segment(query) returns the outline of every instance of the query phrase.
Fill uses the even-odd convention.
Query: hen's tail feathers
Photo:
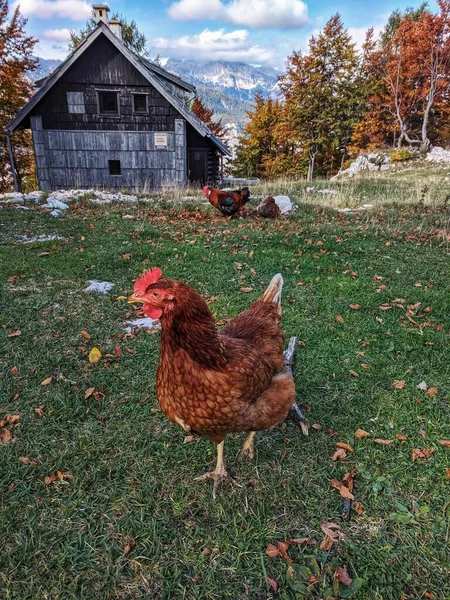
[[[281,293],[283,285],[283,276],[279,273],[274,276],[266,290],[262,296],[262,301],[264,302],[273,303],[277,305],[279,314],[281,315]]]
[[[284,352],[284,370],[293,376],[293,369],[294,355],[297,342],[297,337],[291,337],[287,348]],[[303,415],[296,403],[294,403],[290,411],[290,414],[292,418],[300,427],[304,435],[307,436],[309,435],[309,422],[307,418]]]

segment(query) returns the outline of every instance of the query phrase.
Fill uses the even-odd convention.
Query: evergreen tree
[[[11,121],[17,111],[25,104],[32,92],[32,86],[26,76],[26,72],[37,69],[37,59],[32,57],[33,48],[37,41],[26,34],[25,29],[27,20],[22,17],[18,6],[8,18],[9,9],[8,0],[0,0],[0,192],[9,190],[12,186],[12,175],[6,138],[3,134],[4,127]],[[30,134],[24,131],[18,131],[13,134],[12,138],[14,150],[14,156],[19,183],[23,187],[27,179],[32,176],[34,162]]]
[[[133,20],[128,22],[126,18],[116,12],[112,16],[110,20],[119,20],[122,26],[122,37],[123,41],[128,48],[138,54],[145,57],[149,54],[146,48],[147,40],[144,34],[139,31],[136,22]],[[78,34],[74,31],[70,31],[70,36],[69,49],[71,52],[94,30],[97,25],[94,12],[93,12],[86,22],[85,27]]]

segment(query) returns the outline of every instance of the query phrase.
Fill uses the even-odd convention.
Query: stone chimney
[[[109,25],[109,20],[108,13],[110,10],[109,6],[105,4],[95,4],[97,5],[92,5],[96,22],[97,24],[100,20],[101,21],[107,25]]]
[[[122,30],[122,26],[121,22],[115,19],[109,22],[109,26],[113,34],[115,35],[121,40],[123,39]]]

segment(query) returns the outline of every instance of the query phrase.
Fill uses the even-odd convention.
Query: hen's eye
[[[153,291],[152,294],[154,298],[159,298],[160,296],[159,292],[155,291]]]

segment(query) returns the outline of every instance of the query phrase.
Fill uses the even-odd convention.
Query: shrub
[[[405,161],[410,160],[414,157],[414,153],[410,150],[407,148],[403,148],[392,151],[390,155],[391,161],[396,162],[401,162]]]

